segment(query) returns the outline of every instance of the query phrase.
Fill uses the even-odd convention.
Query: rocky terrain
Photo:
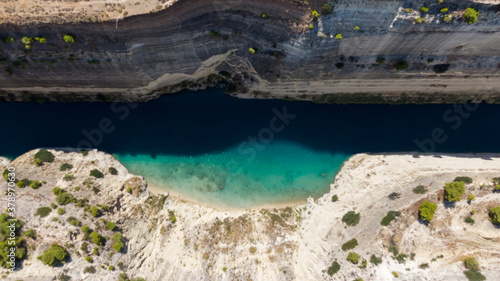
[[[94,150],[85,155],[79,152],[49,150],[55,156],[53,162],[44,162],[39,166],[34,165],[35,149],[10,162],[6,159],[0,159],[0,168],[16,167],[16,179],[38,180],[43,185],[36,189],[30,187],[16,188],[16,217],[25,222],[23,230],[35,229],[36,238],[26,238],[28,252],[21,269],[9,274],[3,269],[5,280],[52,280],[56,277],[71,276],[71,280],[117,280],[120,273],[124,273],[130,278],[142,277],[147,280],[352,280],[359,278],[366,280],[465,280],[464,257],[475,257],[481,266],[481,273],[490,280],[496,280],[500,263],[500,230],[488,220],[488,209],[500,205],[500,193],[493,193],[493,178],[500,174],[500,156],[484,154],[429,155],[407,154],[376,155],[358,154],[349,159],[338,174],[329,193],[316,200],[310,198],[302,205],[274,209],[220,210],[195,204],[184,199],[150,192],[143,178],[129,173],[113,156]],[[443,204],[443,185],[458,176],[470,177],[473,183],[467,184],[464,198],[453,207]],[[54,242],[66,249],[71,257],[62,265],[50,268],[37,259]],[[64,205],[58,204],[43,218],[36,214],[39,207],[49,207],[58,200],[51,190],[56,186],[71,194],[74,200]],[[428,225],[418,220],[418,208],[425,199],[439,205],[433,219]],[[83,226],[87,226],[107,239],[101,248],[89,241]],[[359,223],[350,226],[343,222],[343,215],[350,211],[360,214]],[[123,233],[125,247],[119,252],[112,248],[114,233]],[[381,225],[382,218],[391,210],[401,212],[387,227]],[[357,265],[345,260],[350,250],[361,256]],[[354,238],[358,245],[344,252],[341,245]],[[111,231],[104,222],[114,222],[117,226]],[[91,207],[97,207],[101,212],[94,218]],[[420,185],[424,193],[418,194],[411,190]],[[93,170],[101,171],[102,177],[90,176]],[[329,270],[335,261],[340,267],[339,271]],[[472,192],[476,198],[468,203],[465,198]],[[474,218],[473,225],[464,221],[468,215]],[[63,164],[72,165],[70,169],[60,171]],[[2,180],[0,187],[6,189],[7,184]],[[59,208],[64,208],[66,213],[60,214]],[[91,256],[92,264],[84,259]]]
[[[228,93],[245,98],[275,98],[309,100],[325,103],[415,103],[479,101],[499,103],[500,23],[498,3],[490,1],[474,2],[461,0],[427,4],[410,1],[340,1],[330,2],[331,12],[322,12],[323,1],[265,1],[181,0],[174,3],[160,3],[162,7],[149,14],[132,16],[118,21],[114,11],[94,22],[80,21],[69,15],[76,12],[61,10],[58,23],[41,23],[38,16],[28,17],[22,22],[6,20],[0,27],[0,100],[47,101],[147,101],[166,93],[223,85]],[[478,22],[467,24],[465,15],[467,7],[479,11]],[[3,0],[10,5],[18,6],[20,2]],[[74,5],[94,5],[95,0]],[[74,40],[63,41],[64,35],[69,35]],[[110,10],[121,8],[110,2]],[[81,18],[88,15],[83,12],[77,12]]]

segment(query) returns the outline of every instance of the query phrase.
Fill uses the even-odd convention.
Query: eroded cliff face
[[[498,6],[467,1],[428,4],[429,11],[425,13],[419,11],[422,5],[406,1],[389,2],[385,1],[336,1],[332,13],[320,16],[315,22],[310,11],[320,8],[322,1],[305,2],[301,1],[184,1],[180,0],[164,11],[153,14],[130,17],[117,22],[51,25],[45,24],[19,26],[3,25],[0,29],[0,36],[8,43],[1,43],[0,64],[4,70],[0,74],[1,97],[5,100],[52,100],[143,101],[183,89],[201,89],[221,83],[226,84],[228,92],[243,97],[304,99],[319,102],[454,102],[467,100],[499,102],[500,39]],[[463,22],[466,7],[474,7],[480,12],[478,23],[470,24]],[[47,44],[33,42],[27,50],[21,40],[23,36],[47,38]],[[399,61],[406,61],[409,68],[399,71],[393,65]],[[65,43],[62,39],[67,33],[75,38],[75,44]],[[439,12],[443,8],[448,8],[448,12]],[[339,33],[343,39],[334,39]],[[452,21],[443,21],[448,16]]]
[[[481,154],[441,155],[355,155],[346,162],[331,186],[331,191],[315,201],[310,198],[306,204],[275,209],[235,210],[217,210],[163,194],[152,194],[142,177],[131,174],[112,156],[95,150],[85,155],[78,152],[49,150],[55,155],[54,162],[36,166],[32,163],[37,149],[21,156],[11,162],[0,157],[0,169],[10,166],[16,168],[16,179],[39,180],[43,185],[36,190],[30,187],[16,188],[16,217],[26,223],[22,231],[33,229],[37,232],[36,239],[25,237],[28,251],[20,269],[6,276],[6,280],[51,280],[62,275],[71,276],[71,280],[116,280],[121,273],[150,280],[350,280],[358,278],[366,280],[393,280],[395,271],[402,280],[465,280],[463,258],[475,256],[481,267],[481,273],[491,280],[497,279],[500,260],[500,230],[489,221],[488,213],[490,208],[500,205],[500,194],[493,192],[494,180],[500,172],[500,158],[496,155]],[[444,183],[451,181],[458,176],[469,176],[473,182],[466,185],[466,195],[473,193],[476,199],[469,203],[463,199],[452,206],[445,207],[442,191]],[[55,242],[66,249],[72,257],[64,265],[53,267],[46,266],[37,258]],[[66,209],[62,215],[55,208],[45,218],[35,215],[38,207],[46,207],[56,203],[56,196],[50,191],[56,186],[72,195],[77,201],[55,207]],[[438,207],[431,223],[427,225],[418,221],[418,207],[425,200],[437,203]],[[85,233],[82,225],[86,225],[107,239],[103,247],[97,247]],[[359,224],[347,226],[341,218],[350,210],[360,214]],[[123,234],[125,247],[119,252],[112,248],[112,237],[118,232]],[[387,226],[381,226],[381,220],[390,211],[397,211],[401,214]],[[346,260],[349,251],[358,253],[361,257],[357,265]],[[342,250],[342,245],[352,239],[358,240],[354,249]],[[103,212],[95,218],[88,209],[97,206]],[[416,194],[411,190],[420,185],[424,186],[426,194]],[[328,271],[333,262],[340,264],[340,271],[333,273]],[[105,174],[100,178],[89,176],[94,168]],[[63,163],[71,164],[72,168],[66,171],[59,171]],[[106,227],[106,222],[115,222],[116,228],[111,230]],[[379,264],[370,262],[372,254],[381,260]],[[476,221],[471,225],[464,221],[469,215]],[[116,176],[107,171],[112,166],[117,170]],[[0,188],[5,189],[7,184],[2,178]],[[400,194],[392,199],[387,196],[392,193]],[[92,257],[92,264],[85,260],[86,256]],[[81,224],[70,222],[77,219]],[[363,260],[369,261],[363,266]]]

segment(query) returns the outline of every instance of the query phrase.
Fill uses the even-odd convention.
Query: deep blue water
[[[60,104],[0,103],[0,155],[14,157],[36,147],[92,147],[114,154],[134,173],[142,174],[153,184],[209,203],[244,207],[278,201],[305,199],[308,195],[319,196],[326,192],[342,162],[356,152],[397,152],[404,151],[445,152],[500,152],[500,128],[496,125],[500,119],[500,105],[477,104],[471,105],[329,105],[307,102],[272,100],[242,100],[222,94],[219,88],[204,91],[194,92],[187,91],[140,104],[70,103]],[[417,145],[424,140],[425,146]]]

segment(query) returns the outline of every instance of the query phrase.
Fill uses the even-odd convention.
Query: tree
[[[354,226],[358,224],[360,220],[360,214],[353,211],[349,211],[343,216],[342,221],[343,222],[347,225],[350,226]]]
[[[354,249],[357,245],[358,247],[358,243],[356,239],[351,239],[351,240],[347,242],[342,245],[342,250],[345,250],[343,251]]]
[[[479,11],[471,7],[470,7],[466,9],[465,18],[465,22],[469,24],[472,24],[477,22],[478,20]]]
[[[465,192],[465,183],[462,181],[455,181],[453,182],[445,183],[445,199],[450,202],[455,202],[460,200],[462,196]]]
[[[52,153],[44,149],[40,149],[34,156],[35,159],[40,159],[41,162],[53,162],[55,157]]]
[[[107,170],[111,173],[109,174],[116,175],[118,174],[118,171],[115,169],[117,168],[111,167]]]
[[[64,263],[65,261],[69,256],[69,255],[66,250],[57,244],[52,244],[50,248],[44,251],[42,255],[38,257],[45,265],[54,266],[55,266],[60,263]]]
[[[490,214],[491,221],[493,224],[500,225],[500,205],[499,207],[495,207],[490,209],[489,216]]]
[[[349,252],[347,258],[347,260],[353,263],[353,264],[357,264],[359,262],[359,258],[360,258],[359,254],[358,254],[354,252]]]
[[[419,208],[419,214],[421,219],[425,221],[431,222],[435,213],[437,209],[437,204],[428,201],[424,201]]]

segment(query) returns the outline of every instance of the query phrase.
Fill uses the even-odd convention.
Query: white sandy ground
[[[130,195],[122,187],[127,179],[141,179],[130,174],[113,156],[93,150],[85,157],[78,153],[65,153],[55,150],[56,161],[38,168],[32,165],[34,150],[12,161],[20,178],[44,180],[48,183],[37,190],[26,188],[18,190],[19,217],[25,221],[27,228],[35,227],[39,235],[36,241],[27,240],[37,246],[31,251],[21,271],[9,275],[7,280],[49,280],[63,272],[73,277],[72,280],[115,280],[120,270],[111,271],[99,268],[104,262],[116,266],[120,260],[124,263],[129,277],[140,276],[150,280],[351,280],[361,277],[365,280],[464,280],[462,259],[467,256],[475,256],[481,265],[483,274],[490,280],[498,280],[500,261],[500,230],[488,222],[487,209],[493,206],[500,206],[500,193],[492,193],[492,178],[500,176],[500,155],[492,154],[416,155],[408,154],[353,155],[343,166],[331,187],[331,191],[315,202],[311,198],[306,204],[296,205],[288,209],[290,216],[285,215],[287,209],[235,210],[220,210],[187,201],[179,197],[169,197],[164,204],[148,203],[151,199],[144,183],[137,185],[141,191]],[[72,261],[61,267],[49,268],[36,259],[53,241],[63,244],[70,242],[67,234],[68,228],[78,233],[78,228],[51,221],[58,215],[53,212],[46,218],[41,219],[32,215],[37,207],[50,205],[54,198],[50,190],[54,185],[72,192],[77,198],[88,197],[91,205],[107,203],[113,211],[102,216],[107,220],[116,221],[127,239],[127,253],[117,253],[108,258],[108,243],[100,257],[93,256],[97,274],[83,273],[83,268],[90,265],[72,252],[79,249],[82,236],[81,232],[73,242],[76,248],[71,249]],[[426,226],[418,222],[416,211],[422,199],[438,202],[437,197],[445,182],[453,180],[457,176],[470,176],[475,181],[466,187],[467,192],[473,192],[477,198],[470,206],[464,199],[453,208],[446,209],[441,202],[431,224]],[[377,267],[369,263],[366,269],[361,269],[346,260],[347,252],[341,251],[341,244],[355,237],[360,245],[353,250],[368,260],[373,253],[382,257],[383,263]],[[73,187],[82,184],[93,168],[105,171],[111,166],[117,168],[119,175],[113,176],[106,172],[104,177],[93,182],[101,191],[96,195],[85,187],[76,193]],[[98,221],[82,215],[82,210],[72,204],[64,206],[67,213],[60,218],[63,223],[70,214],[105,235],[112,236],[111,232],[101,228]],[[387,249],[392,237],[400,252],[409,255],[415,252],[415,258],[401,265],[391,257]],[[361,214],[361,221],[356,227],[345,227],[340,218],[351,209]],[[381,218],[390,210],[399,210],[403,215],[388,227],[380,226]],[[59,171],[59,166],[65,162],[73,164],[74,181],[68,182],[61,180],[65,173]],[[335,259],[341,264],[341,270],[331,278],[325,271]],[[429,192],[424,195],[413,194],[412,189],[418,185],[428,186]],[[465,224],[464,219],[472,209],[476,210],[474,225]],[[392,201],[386,196],[393,192],[401,193],[402,198]],[[173,211],[177,219],[175,223],[170,222],[169,211]],[[417,268],[421,263],[429,263],[430,269]],[[334,193],[340,198],[337,202],[330,201]],[[392,271],[398,272],[399,278],[394,278]],[[5,182],[1,181],[0,187],[5,189]]]

